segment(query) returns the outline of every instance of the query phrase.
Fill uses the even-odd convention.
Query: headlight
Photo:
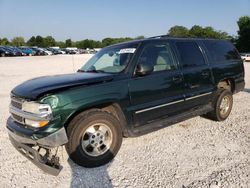
[[[39,115],[42,115],[44,118],[47,114],[48,115],[52,114],[52,111],[50,105],[46,104],[42,104],[34,102],[24,102],[22,105],[22,109],[23,111]]]
[[[43,127],[49,123],[49,119],[50,119],[52,115],[52,111],[50,105],[48,104],[42,104],[34,102],[24,102],[22,105],[22,110],[29,113],[33,114],[39,117],[39,119],[41,118],[41,120],[34,120],[32,118],[30,119],[25,118],[25,124],[33,127],[40,128],[38,127]]]

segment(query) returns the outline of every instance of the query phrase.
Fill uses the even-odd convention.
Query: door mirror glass
[[[140,76],[144,76],[152,73],[154,69],[154,67],[152,65],[140,63],[137,65],[136,71],[136,75]]]

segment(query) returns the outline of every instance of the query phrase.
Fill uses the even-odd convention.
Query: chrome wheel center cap
[[[83,134],[81,145],[85,153],[91,156],[99,156],[107,152],[111,146],[113,137],[111,129],[105,124],[101,123],[97,123],[90,126],[87,129]]]
[[[89,144],[95,147],[103,144],[103,142],[105,139],[104,135],[100,132],[97,132],[95,133],[91,136],[89,140]]]

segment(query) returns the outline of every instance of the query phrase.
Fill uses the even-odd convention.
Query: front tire
[[[75,117],[68,126],[67,130],[69,141],[66,145],[66,149],[71,159],[76,163],[81,166],[91,168],[100,166],[105,164],[111,161],[115,156],[119,150],[122,142],[122,133],[120,124],[116,117],[111,114],[107,112],[95,110],[83,113],[82,113]]]
[[[229,90],[225,89],[223,90],[219,90],[218,93],[217,97],[215,98],[214,105],[214,110],[204,116],[215,121],[223,121],[227,119],[230,114],[230,113],[232,109],[233,103],[233,99],[232,92]]]

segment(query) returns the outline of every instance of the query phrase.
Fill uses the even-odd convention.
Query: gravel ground
[[[64,148],[60,149],[60,154],[64,168],[60,174],[56,177],[45,174],[18,153],[10,144],[5,126],[5,123],[8,116],[9,94],[12,88],[23,81],[37,76],[68,73],[75,71],[78,68],[91,56],[87,55],[76,55],[72,56],[62,55],[61,56],[29,57],[0,58],[0,140],[0,186],[3,187],[184,187],[209,187],[213,188],[226,187],[250,187],[250,71],[250,64],[245,64],[246,76],[246,89],[241,93],[234,95],[234,106],[230,117],[225,121],[220,123],[197,117],[140,137],[124,139],[121,149],[114,160],[107,165],[92,169],[88,169],[78,166],[69,160]]]

